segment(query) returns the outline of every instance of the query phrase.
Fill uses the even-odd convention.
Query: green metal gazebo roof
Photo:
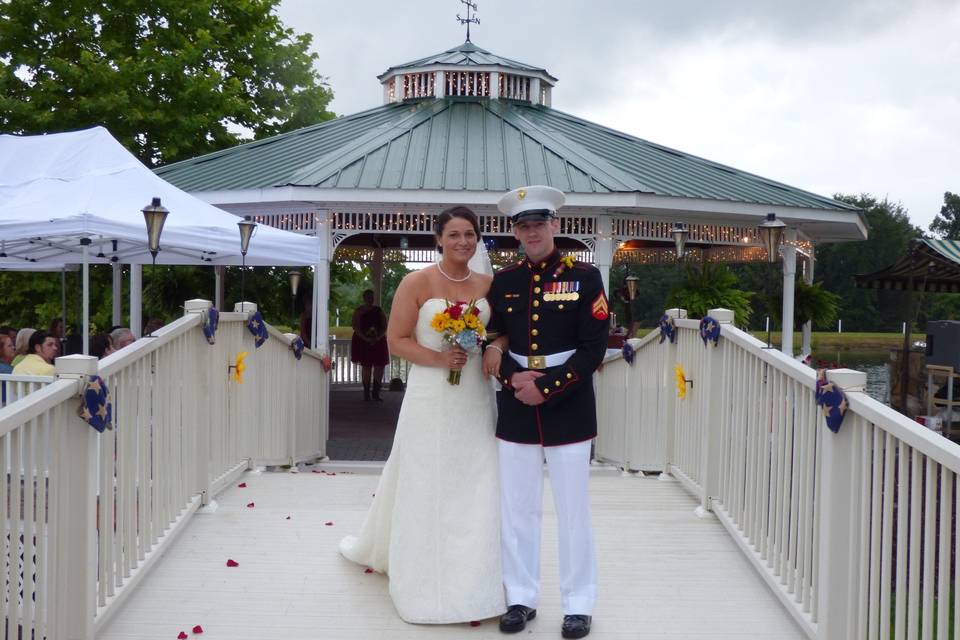
[[[545,106],[506,100],[447,98],[395,103],[166,166],[156,170],[160,176],[184,190],[196,192],[253,189],[292,185],[336,189],[424,189],[486,191],[503,191],[527,184],[548,184],[569,193],[635,193],[847,211],[856,210],[849,205],[659,145],[596,124]]]
[[[393,74],[407,70],[429,68],[439,66],[461,66],[466,68],[475,67],[488,67],[493,66],[510,68],[529,72],[542,74],[554,81],[558,80],[552,76],[544,69],[499,56],[479,47],[472,42],[468,41],[456,47],[447,50],[441,53],[391,67],[377,78],[381,80]]]

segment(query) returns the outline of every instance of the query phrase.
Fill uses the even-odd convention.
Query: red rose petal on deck
[[[226,563],[227,568],[228,567],[236,567],[240,564],[232,559],[228,559]]]
[[[243,482],[238,485],[239,488],[245,488],[247,487],[247,483]]]
[[[479,621],[472,621],[469,623],[471,627],[476,627],[481,626],[482,623]]]
[[[197,625],[193,627],[192,632],[192,633],[197,634],[202,634],[203,632],[201,625]]]
[[[255,503],[253,502],[247,503],[247,508],[253,508],[255,507]]]
[[[333,526],[334,524],[334,522],[330,521],[324,522],[325,526]]]
[[[184,640],[189,637],[187,635],[185,632],[181,631],[177,636],[178,640]]]
[[[368,567],[364,571],[365,574],[369,574],[374,572],[373,569],[372,569]]]

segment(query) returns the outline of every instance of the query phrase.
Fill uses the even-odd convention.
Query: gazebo
[[[328,335],[329,261],[335,259],[355,259],[370,263],[376,283],[385,259],[412,262],[433,260],[433,221],[437,212],[456,204],[470,206],[480,217],[484,236],[491,240],[494,262],[512,258],[516,248],[508,220],[498,214],[495,203],[506,190],[529,184],[552,185],[568,194],[559,246],[597,264],[609,289],[609,270],[614,263],[668,263],[678,260],[673,231],[686,232],[686,260],[734,262],[768,260],[757,226],[771,213],[786,226],[779,250],[784,282],[783,351],[792,353],[793,285],[799,260],[807,282],[812,282],[815,244],[866,239],[867,227],[860,211],[847,204],[625,134],[552,108],[552,90],[558,80],[543,68],[503,58],[469,41],[435,55],[391,67],[378,77],[383,89],[382,106],[157,169],[159,176],[212,204],[271,226],[317,236],[322,256],[314,278],[315,336]],[[805,346],[809,348],[809,327],[805,327]]]

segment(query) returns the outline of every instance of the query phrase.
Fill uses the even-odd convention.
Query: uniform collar
[[[524,261],[528,269],[535,273],[541,273],[550,269],[556,266],[560,258],[560,254],[559,250],[555,248],[550,254],[538,261],[533,261],[528,258]]]

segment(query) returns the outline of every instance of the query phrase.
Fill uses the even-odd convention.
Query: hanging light
[[[689,233],[686,224],[682,223],[677,223],[670,229],[670,233],[673,238],[675,244],[676,256],[678,260],[682,260],[685,254],[685,246]]]
[[[776,214],[771,212],[767,214],[764,222],[759,225],[758,232],[765,248],[767,249],[768,263],[775,263],[778,259],[778,249],[782,239],[786,226],[782,221],[776,219]]]
[[[639,282],[639,278],[635,276],[631,275],[625,278],[625,282],[628,300],[631,301],[635,300],[637,295]]]
[[[408,249],[409,245],[409,242],[407,236],[401,236],[399,240],[399,247],[404,250]]]
[[[142,209],[148,233],[148,247],[153,259],[154,266],[157,255],[160,250],[159,242],[164,224],[169,211],[161,205],[161,198],[153,197],[150,205]]]

